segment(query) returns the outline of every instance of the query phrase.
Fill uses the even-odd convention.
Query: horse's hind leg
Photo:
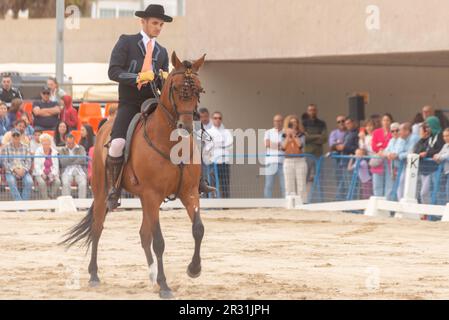
[[[156,197],[151,193],[146,193],[141,199],[144,218],[143,222],[145,227],[145,234],[152,234],[153,249],[155,253],[157,261],[157,282],[160,288],[160,298],[167,299],[174,298],[171,290],[167,284],[163,266],[163,254],[165,247],[164,239],[161,231],[159,219],[159,207],[162,201]],[[150,262],[152,261],[151,250],[144,247],[146,255],[151,258]],[[146,246],[148,242],[146,239],[144,245]],[[152,233],[148,232],[149,229]]]
[[[192,260],[187,269],[187,273],[191,278],[195,278],[201,275],[201,263],[200,252],[201,244],[204,233],[204,227],[200,215],[199,198],[199,194],[192,192],[190,195],[180,198],[186,208],[190,218],[192,222],[192,232],[195,242],[195,247],[193,256]]]
[[[98,286],[100,282],[97,272],[98,272],[97,259],[97,253],[99,240],[103,229],[103,225],[105,218],[107,212],[105,199],[100,199],[104,201],[95,200],[93,209],[94,211],[94,215],[91,232],[92,245],[91,250],[91,258],[88,269],[90,276],[89,285],[93,287]]]

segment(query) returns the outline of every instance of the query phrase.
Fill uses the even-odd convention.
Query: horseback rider
[[[151,4],[143,11],[136,11],[135,15],[141,18],[142,31],[134,35],[121,35],[112,52],[108,73],[110,79],[119,83],[119,106],[112,130],[111,141],[106,162],[107,177],[110,188],[107,201],[108,210],[112,210],[118,207],[121,191],[119,179],[124,161],[124,151],[128,126],[135,115],[140,112],[141,104],[149,98],[155,98],[154,93],[149,83],[153,81],[158,89],[162,90],[163,81],[159,75],[166,79],[169,69],[169,59],[167,50],[156,41],[165,22],[172,22],[172,17],[165,15],[164,6]],[[216,190],[210,187],[202,175],[199,191],[207,193]]]

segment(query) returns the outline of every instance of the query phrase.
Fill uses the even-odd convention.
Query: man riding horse
[[[112,52],[110,62],[108,74],[110,79],[119,83],[119,106],[115,121],[112,129],[110,146],[106,160],[106,166],[109,189],[107,201],[108,210],[112,210],[118,207],[121,191],[119,180],[124,162],[124,151],[128,127],[134,116],[141,111],[141,106],[144,101],[150,98],[156,98],[153,88],[162,90],[163,80],[167,77],[169,69],[169,57],[166,49],[155,40],[166,22],[172,22],[173,18],[165,15],[164,7],[160,5],[149,5],[145,11],[138,11],[134,14],[141,19],[142,31],[134,35],[121,35]],[[199,191],[205,193],[212,192],[216,190],[208,185],[202,174],[200,180]],[[155,85],[152,89],[151,82]]]

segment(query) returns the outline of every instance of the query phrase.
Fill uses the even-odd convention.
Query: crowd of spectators
[[[2,86],[0,92],[0,189],[9,188],[12,199],[16,200],[43,199],[53,199],[60,195],[71,195],[73,189],[78,189],[78,198],[87,198],[91,174],[88,155],[92,156],[95,139],[94,129],[88,124],[81,122],[72,103],[72,97],[68,95],[60,88],[55,78],[49,78],[40,93],[40,99],[34,100],[30,112],[25,111],[25,102],[19,90],[14,87],[10,77],[7,75],[2,78]],[[100,123],[99,127],[109,119],[113,119],[117,110],[117,105],[110,105],[108,117]],[[80,131],[79,138],[73,134],[76,129]],[[33,196],[33,188],[38,195]]]
[[[421,203],[431,204],[431,186],[436,184],[436,173],[439,163],[449,160],[449,123],[442,113],[436,113],[431,106],[424,106],[411,122],[395,122],[391,114],[373,115],[362,123],[343,115],[336,116],[336,128],[331,131],[327,140],[327,127],[325,122],[317,118],[317,106],[311,104],[302,118],[302,124],[298,122],[297,117],[290,115],[283,120],[282,115],[275,115],[272,128],[266,132],[265,143],[267,150],[267,166],[275,166],[275,170],[265,178],[265,197],[272,197],[274,178],[278,177],[282,196],[289,195],[300,195],[305,197],[306,182],[313,179],[314,166],[308,163],[315,163],[312,157],[307,156],[308,161],[306,170],[297,155],[305,153],[318,158],[324,155],[333,156],[337,187],[336,192],[336,200],[345,200],[354,170],[357,168],[358,186],[360,199],[366,199],[373,195],[393,200],[402,199],[404,191],[404,174],[397,174],[410,153],[418,154],[420,158],[419,177],[420,184],[419,199]],[[446,183],[445,193],[449,195],[449,162],[445,162],[443,172]],[[323,148],[328,139],[329,151],[326,155]],[[280,125],[284,120],[284,126]]]
[[[307,190],[307,183],[313,181],[316,174],[316,160],[324,155],[341,155],[350,157],[333,157],[337,184],[336,199],[345,200],[353,172],[357,170],[360,198],[365,199],[371,196],[384,196],[391,200],[402,199],[404,191],[404,175],[397,175],[408,154],[415,153],[421,158],[419,171],[420,187],[420,202],[430,203],[431,188],[436,182],[436,173],[439,163],[443,162],[447,194],[449,191],[449,123],[441,113],[436,113],[431,106],[424,106],[411,122],[395,123],[391,114],[373,115],[362,123],[343,115],[336,116],[336,128],[329,133],[326,122],[318,118],[318,107],[311,103],[300,117],[293,115],[284,116],[278,114],[273,117],[273,128],[266,131],[264,140],[267,152],[264,197],[272,198],[276,177],[279,181],[281,196],[300,195],[305,199]],[[26,200],[31,198],[33,188],[38,194],[35,198],[52,199],[60,195],[72,195],[73,187],[77,188],[79,198],[87,198],[91,174],[91,163],[86,160],[92,158],[96,132],[89,124],[81,123],[71,97],[62,90],[54,78],[49,78],[38,99],[33,102],[30,112],[24,110],[24,100],[19,90],[14,87],[10,77],[4,75],[0,92],[0,188],[9,188],[13,200]],[[232,158],[233,136],[223,123],[223,113],[216,111],[210,114],[206,108],[199,108],[199,117],[203,130],[199,132],[208,136],[202,143],[203,170],[211,179],[210,183],[218,188],[218,195],[223,198],[230,198],[230,162]],[[108,116],[99,123],[99,127],[116,116],[117,104],[110,106]],[[80,132],[79,138],[72,133],[76,130]],[[330,150],[324,150],[327,143]]]

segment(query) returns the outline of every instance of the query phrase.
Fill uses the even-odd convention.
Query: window
[[[119,10],[119,17],[130,17],[134,16],[134,10],[121,10],[123,9]]]
[[[100,10],[99,8],[99,17],[102,18],[115,18],[116,16],[116,10],[114,9],[105,8],[101,8]]]

